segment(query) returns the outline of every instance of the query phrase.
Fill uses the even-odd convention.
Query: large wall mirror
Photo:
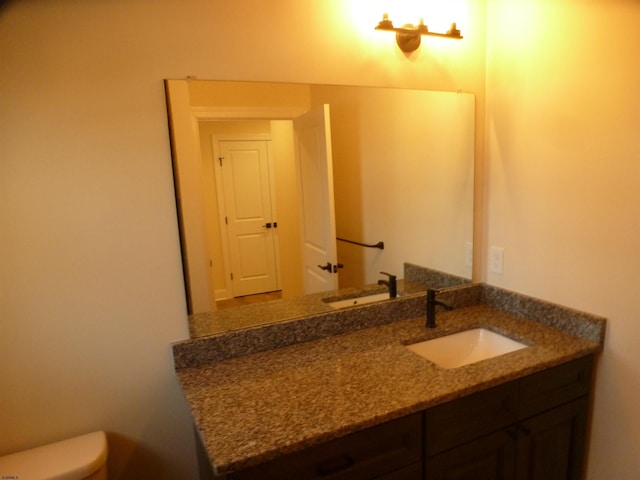
[[[471,280],[470,254],[473,231],[474,95],[466,93],[350,86],[186,80],[166,81],[189,313],[197,313],[216,310],[216,301],[265,291],[280,290],[283,300],[306,294],[303,252],[304,231],[317,229],[317,236],[330,235],[338,255],[331,263],[343,266],[334,274],[338,289],[376,283],[382,270],[402,277],[405,261]],[[296,120],[317,109],[324,109],[329,163],[329,209],[334,215],[334,230],[326,228],[322,207],[313,215],[317,222],[310,222],[301,211],[309,190],[322,189],[307,179],[328,175],[317,165],[301,172],[300,157],[306,150],[296,130]],[[372,245],[383,242],[385,249],[365,247],[338,240],[334,237]],[[269,268],[275,272],[275,283],[262,280]],[[257,232],[246,230],[251,219]],[[273,251],[273,258],[266,258],[263,250]],[[264,237],[271,237],[270,246],[264,247]]]

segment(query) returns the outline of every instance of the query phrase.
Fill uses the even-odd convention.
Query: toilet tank
[[[15,478],[21,480],[106,480],[107,439],[104,432],[99,431],[1,457],[0,458],[0,478]]]

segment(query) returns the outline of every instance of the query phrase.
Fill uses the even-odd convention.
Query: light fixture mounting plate
[[[401,28],[396,30],[396,42],[398,46],[402,51],[406,53],[410,53],[418,49],[421,44],[421,36],[415,28],[410,24],[406,24]]]

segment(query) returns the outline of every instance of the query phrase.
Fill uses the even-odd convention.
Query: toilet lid
[[[107,456],[107,442],[105,432],[99,431],[1,457],[0,458],[0,475],[4,478],[12,478],[28,480],[79,480],[94,473],[104,466]]]

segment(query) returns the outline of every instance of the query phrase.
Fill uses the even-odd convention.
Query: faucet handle
[[[379,284],[383,283],[388,285],[389,288],[390,298],[396,298],[397,296],[397,281],[396,283],[397,278],[396,276],[386,272],[380,272],[381,274],[386,275],[389,277],[389,282],[381,280],[377,283]]]
[[[442,289],[437,289],[429,288],[427,291],[427,303],[430,304],[437,305],[441,306],[447,310],[452,310],[454,307],[451,305],[440,300],[436,300],[437,293],[441,293]]]

